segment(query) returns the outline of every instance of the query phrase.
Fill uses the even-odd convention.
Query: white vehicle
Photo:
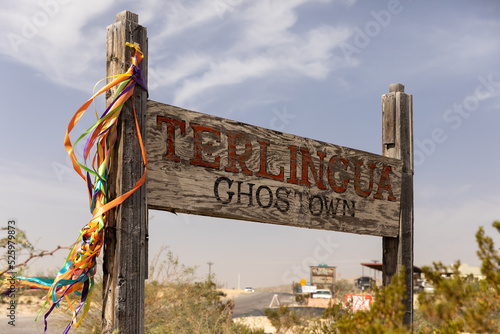
[[[425,292],[432,293],[434,292],[434,288],[431,284],[427,283],[426,283],[423,289]]]
[[[251,287],[246,287],[245,286],[244,291],[249,292],[254,292],[254,289]]]
[[[331,291],[327,289],[317,289],[317,291],[316,292],[312,294],[312,298],[318,299],[329,299],[333,298],[332,295]]]

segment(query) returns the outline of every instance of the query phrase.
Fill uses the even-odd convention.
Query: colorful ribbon
[[[47,318],[55,307],[59,307],[60,302],[65,298],[74,315],[63,333],[67,333],[73,325],[78,328],[87,313],[90,307],[96,269],[96,262],[103,245],[103,235],[109,210],[119,205],[144,183],[147,170],[147,162],[143,143],[137,119],[135,108],[133,108],[138,139],[142,152],[145,170],[142,176],[131,190],[120,196],[108,202],[108,173],[111,167],[113,148],[117,138],[116,130],[118,118],[125,102],[132,98],[135,85],[139,84],[143,89],[147,90],[146,84],[138,65],[144,57],[138,46],[127,43],[126,45],[135,49],[135,54],[132,59],[132,64],[126,73],[114,76],[114,80],[101,89],[79,108],[69,123],[64,142],[65,147],[72,161],[73,167],[86,183],[89,197],[89,202],[92,219],[80,230],[80,235],[74,244],[62,268],[54,279],[46,279],[35,277],[18,277],[20,284],[35,288],[48,290],[45,306],[49,304],[50,308],[44,316],[45,332],[47,328]],[[86,131],[75,141],[74,145],[86,138],[83,154],[84,162],[82,163],[77,160],[69,135],[87,109],[93,102],[96,97],[116,86],[118,86],[113,100],[95,124]],[[87,166],[87,161],[95,144],[96,144],[91,166]],[[78,297],[72,302],[69,297],[72,292]],[[77,316],[83,307],[83,313],[78,321]],[[80,298],[80,304],[75,308],[74,304]]]

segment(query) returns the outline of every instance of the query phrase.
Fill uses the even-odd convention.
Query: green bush
[[[477,253],[482,263],[481,271],[485,279],[480,279],[470,276],[462,276],[458,269],[460,265],[459,261],[449,268],[440,263],[436,263],[431,267],[424,267],[423,271],[426,278],[434,288],[434,292],[421,292],[418,298],[418,307],[415,311],[413,329],[417,333],[449,334],[456,333],[500,333],[500,256],[492,238],[486,235],[482,226],[475,235],[479,249]],[[403,326],[403,316],[405,311],[403,301],[405,291],[404,278],[402,274],[394,276],[390,285],[381,289],[375,289],[372,307],[369,311],[359,311],[355,313],[338,305],[334,305],[323,312],[323,317],[328,321],[316,322],[310,332],[316,334],[343,333],[411,333],[410,329]],[[492,224],[500,233],[500,222],[496,221]]]
[[[317,323],[314,329],[311,333],[325,334],[342,333],[367,333],[376,334],[389,333],[396,334],[411,333],[403,324],[403,317],[405,310],[403,302],[405,287],[403,274],[398,274],[393,277],[390,285],[381,289],[375,289],[374,294],[373,302],[369,311],[362,311],[352,312],[349,306],[345,308],[340,304],[333,305],[323,311],[323,317],[328,322]]]
[[[477,253],[482,263],[481,271],[485,278],[480,280],[471,276],[462,276],[458,269],[460,265],[459,260],[449,268],[440,263],[434,263],[433,267],[424,267],[423,271],[427,279],[435,287],[433,292],[422,292],[418,298],[419,306],[419,320],[417,330],[422,333],[458,333],[462,332],[485,333],[500,333],[500,257],[491,237],[485,235],[484,230],[481,226],[476,234],[476,238],[479,248]],[[492,224],[500,233],[500,222],[496,221]],[[452,275],[443,275],[451,271]]]
[[[414,332],[443,334],[452,333],[500,333],[500,256],[492,238],[486,235],[482,226],[475,235],[479,248],[477,253],[482,263],[481,271],[485,279],[478,279],[471,276],[462,276],[459,271],[460,261],[448,268],[441,263],[434,263],[432,267],[423,267],[426,279],[434,286],[434,292],[421,292],[418,298],[418,308],[415,312],[413,328]],[[180,265],[178,259],[169,251],[161,257],[157,256],[153,262],[145,290],[145,333],[152,334],[174,333],[179,334],[264,334],[262,329],[255,330],[241,324],[233,324],[232,319],[232,304],[221,300],[221,296],[211,279],[196,281],[194,273],[196,269]],[[403,325],[405,287],[403,274],[396,274],[388,286],[374,291],[373,302],[370,310],[354,312],[340,304],[332,305],[323,312],[322,319],[309,317],[293,311],[286,306],[281,306],[277,309],[266,309],[265,314],[279,333],[310,334],[326,334],[361,333],[380,334],[384,333],[401,334],[411,333],[411,329]],[[76,333],[100,333],[102,294],[102,282],[95,285],[92,309]],[[337,285],[340,294],[350,291],[350,285],[346,282]],[[500,233],[500,222],[496,221],[492,224]]]
[[[281,305],[276,309],[271,309],[269,308],[265,309],[264,313],[271,323],[276,329],[278,334],[287,333],[292,332],[298,334],[306,333],[306,329],[304,325],[304,320],[295,312],[291,310],[285,305]]]
[[[263,330],[253,330],[242,324],[233,324],[232,319],[232,311],[233,305],[231,301],[222,302],[220,298],[225,296],[216,289],[216,284],[209,278],[202,281],[195,281],[195,269],[181,265],[176,257],[169,251],[163,249],[162,261],[157,255],[150,270],[150,277],[154,279],[148,281],[145,288],[145,334],[204,334],[208,333],[215,334],[263,334]]]

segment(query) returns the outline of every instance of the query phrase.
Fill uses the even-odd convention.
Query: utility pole
[[[374,274],[375,283],[376,285],[377,277],[377,269],[374,268],[373,270]],[[373,263],[376,264],[378,263],[378,260],[372,260]]]
[[[212,280],[211,267],[214,263],[210,261],[206,263],[209,265],[209,280]]]

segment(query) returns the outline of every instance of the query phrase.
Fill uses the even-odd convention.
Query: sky
[[[430,265],[435,260],[449,265],[458,260],[477,267],[475,234],[481,225],[499,243],[499,235],[489,227],[498,215],[500,179],[498,175],[500,132],[500,1],[446,1],[266,0],[134,1],[6,0],[0,13],[0,60],[5,79],[0,89],[2,122],[0,156],[0,226],[5,226],[13,218],[38,249],[52,250],[58,245],[69,246],[90,218],[85,184],[71,168],[63,143],[67,125],[75,111],[92,95],[93,85],[105,76],[106,27],[115,22],[116,14],[126,9],[139,15],[139,23],[149,30],[149,99],[192,110],[376,154],[382,154],[381,95],[388,93],[390,83],[405,84],[405,92],[413,95],[415,165],[414,176],[415,233],[414,256],[416,266]],[[199,278],[208,274],[210,261],[217,281],[227,288],[250,286],[257,287],[287,284],[309,277],[309,266],[323,263],[337,267],[340,279],[373,273],[361,267],[360,262],[382,261],[382,239],[377,237],[150,211],[150,253],[152,258],[165,245],[187,266],[196,266]],[[53,256],[32,262],[31,274],[55,273],[63,264],[67,251],[60,251]],[[83,119],[79,132],[93,124],[91,117]]]

